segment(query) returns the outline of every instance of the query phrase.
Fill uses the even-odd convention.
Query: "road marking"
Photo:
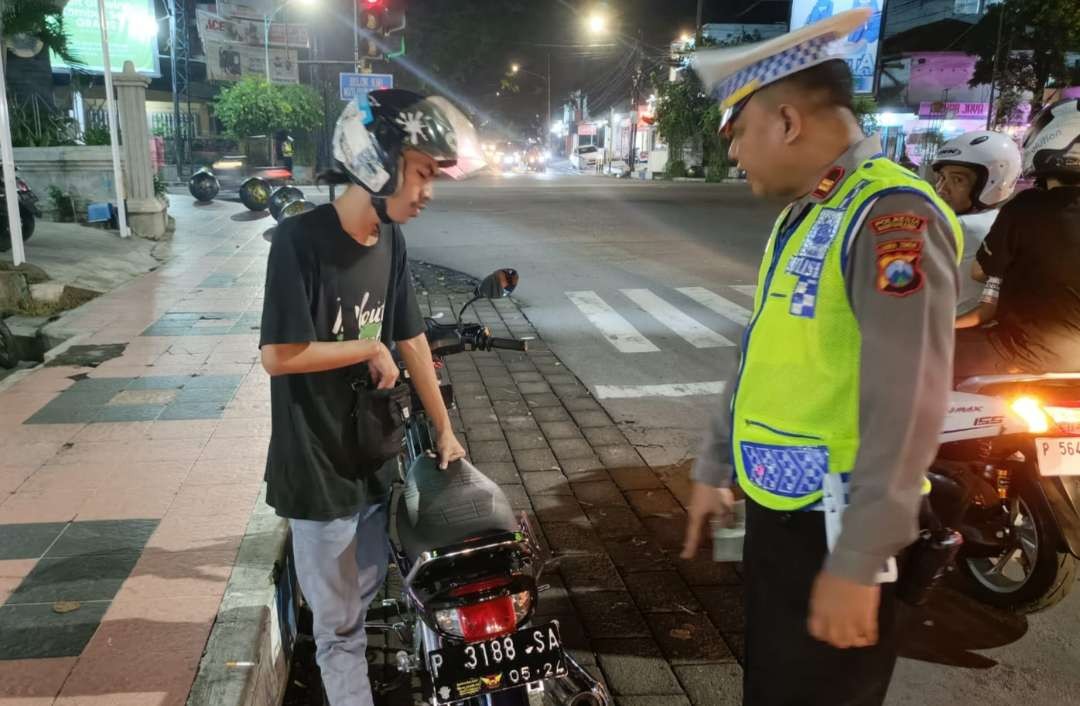
[[[749,297],[753,298],[756,294],[757,284],[753,285],[732,285],[731,288]]]
[[[627,320],[619,314],[593,291],[576,291],[565,293],[573,303],[616,349],[623,353],[635,353],[658,352],[658,348],[644,336]]]
[[[726,386],[726,381],[713,381],[713,382],[642,385],[599,385],[595,386],[594,394],[597,399],[628,399],[654,397],[681,397],[701,395],[715,395],[722,394]]]
[[[676,290],[709,309],[723,316],[744,326],[748,324],[752,315],[751,311],[702,287],[684,287]]]
[[[641,308],[696,348],[732,347],[734,343],[695,320],[647,289],[625,289],[621,292]]]

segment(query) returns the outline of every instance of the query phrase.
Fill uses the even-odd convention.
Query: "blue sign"
[[[340,73],[339,80],[340,100],[349,101],[373,91],[393,88],[393,76],[389,74]]]

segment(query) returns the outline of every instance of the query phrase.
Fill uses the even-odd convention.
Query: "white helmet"
[[[1080,99],[1072,98],[1059,101],[1042,109],[1033,119],[1023,142],[1023,174],[1044,177],[1063,177],[1074,179],[1080,176]]]
[[[1021,174],[1021,157],[1019,148],[1011,138],[999,132],[981,130],[966,133],[947,142],[939,149],[931,167],[936,173],[941,167],[951,165],[972,168],[978,176],[973,190],[972,201],[980,209],[992,208],[1010,197]]]

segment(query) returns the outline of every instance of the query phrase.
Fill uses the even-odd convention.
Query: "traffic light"
[[[368,58],[381,58],[383,51],[379,43],[384,35],[384,13],[383,0],[359,0],[362,11],[360,19],[360,29],[363,33],[362,50],[362,55]]]

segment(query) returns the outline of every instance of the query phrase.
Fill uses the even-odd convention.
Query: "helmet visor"
[[[443,173],[456,180],[463,179],[485,166],[476,129],[466,115],[446,98],[439,96],[431,96],[424,101],[436,109],[441,119],[438,128],[442,134],[441,139],[437,139],[416,148],[435,159]]]

